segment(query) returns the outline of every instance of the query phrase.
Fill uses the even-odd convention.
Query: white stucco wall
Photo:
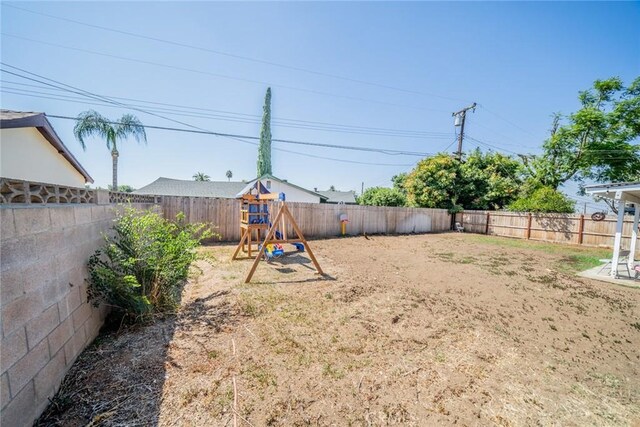
[[[35,127],[24,128],[0,129],[0,176],[7,178],[77,187],[84,187],[85,179],[44,137]]]
[[[286,197],[286,201],[291,202],[320,203],[320,197],[311,194],[294,187],[286,183],[281,183],[275,180],[271,180],[271,188],[269,188],[270,192],[275,193],[285,192]],[[267,180],[262,180],[263,185],[267,186]]]

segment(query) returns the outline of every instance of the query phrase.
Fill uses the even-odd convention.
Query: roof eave
[[[625,199],[627,201],[635,203],[640,203],[640,182],[634,182],[632,183],[615,183],[599,185],[593,185],[585,187],[585,192],[590,195],[615,200]]]
[[[7,119],[0,121],[0,128],[7,129],[33,127],[37,129],[43,136],[57,151],[62,156],[85,178],[85,182],[94,183],[94,180],[79,162],[67,148],[57,134],[48,120],[45,113],[38,113],[30,116],[12,119]]]

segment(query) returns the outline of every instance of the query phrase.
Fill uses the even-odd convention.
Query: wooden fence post
[[[526,233],[526,239],[529,240],[531,235],[532,216],[532,214],[530,211],[528,214],[527,226]]]
[[[579,221],[578,238],[578,244],[583,244],[584,223],[584,215],[582,214],[581,213]]]
[[[488,235],[489,229],[490,218],[490,214],[491,213],[487,212],[486,217],[485,234]]]

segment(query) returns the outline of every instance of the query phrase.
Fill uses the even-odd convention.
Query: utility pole
[[[452,116],[455,117],[455,123],[454,121],[455,126],[460,126],[460,131],[458,141],[458,146],[456,154],[457,161],[461,161],[462,157],[462,146],[463,142],[465,121],[466,117],[466,112],[469,110],[473,110],[475,113],[476,104],[475,102],[469,106],[464,108],[457,112],[452,113]]]
[[[361,187],[361,197],[364,191],[364,182],[362,182]]]

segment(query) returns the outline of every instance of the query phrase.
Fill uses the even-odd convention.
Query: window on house
[[[266,184],[267,189],[271,189],[271,182],[272,181],[268,180],[267,179]]]

